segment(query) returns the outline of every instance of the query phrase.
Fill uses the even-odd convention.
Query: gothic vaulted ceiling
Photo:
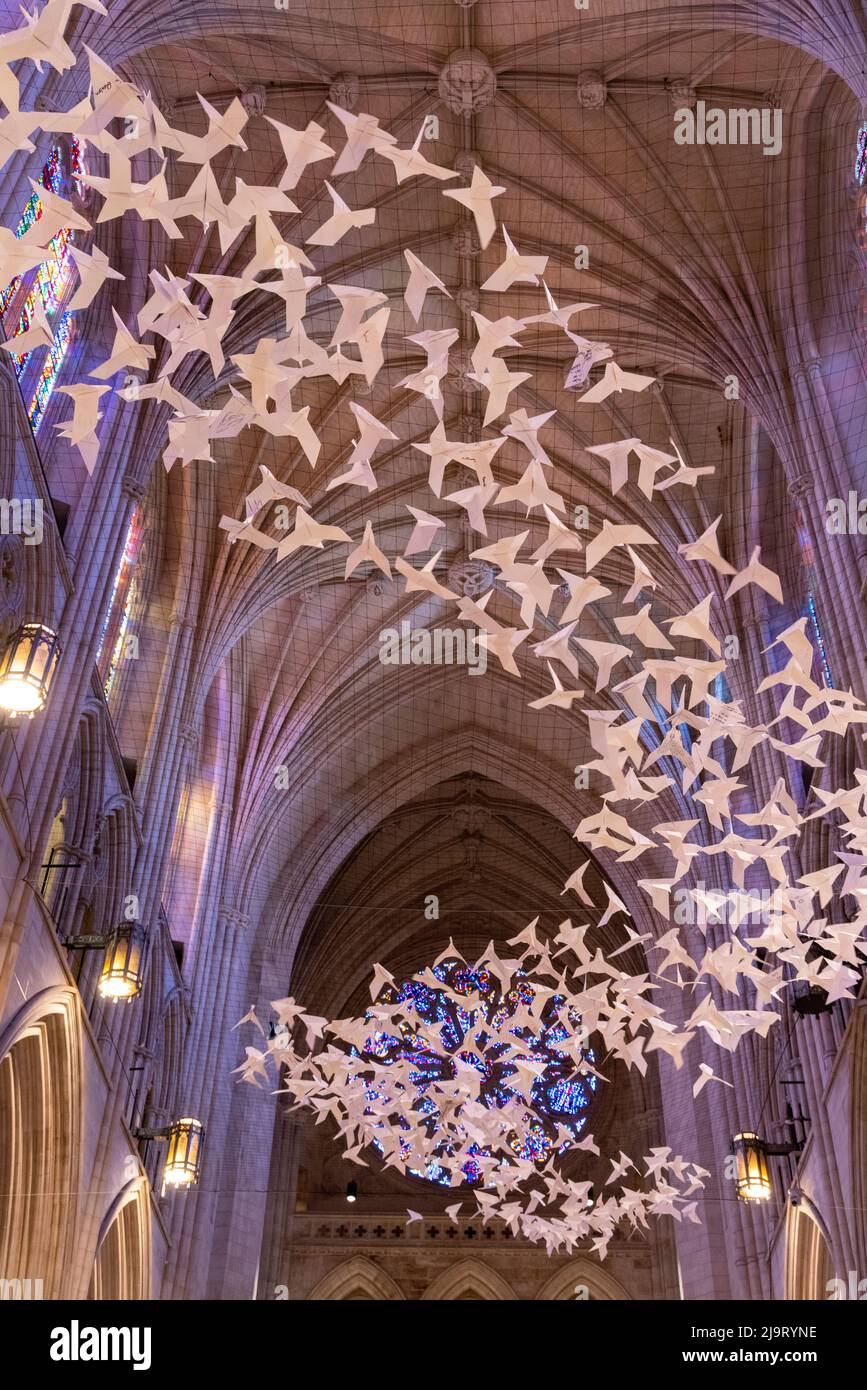
[[[572,358],[569,341],[553,326],[536,324],[503,354],[512,371],[529,373],[511,407],[558,412],[543,432],[555,491],[596,518],[640,522],[645,499],[633,484],[611,497],[607,465],[585,447],[631,435],[716,471],[700,488],[661,493],[654,507],[660,592],[683,612],[703,596],[702,579],[678,563],[677,546],[723,513],[722,549],[741,565],[761,532],[767,562],[785,573],[796,561],[762,517],[790,518],[787,483],[799,473],[799,442],[791,428],[792,365],[811,352],[819,330],[810,288],[810,197],[851,134],[859,75],[849,69],[849,5],[764,4],[759,28],[752,5],[591,3],[585,12],[564,1],[403,4],[365,3],[187,5],[114,1],[111,26],[79,10],[78,34],[99,33],[102,56],[156,97],[175,126],[204,130],[197,91],[221,108],[239,94],[250,114],[246,153],[233,148],[213,161],[221,190],[280,178],[281,145],[266,116],[298,128],[317,120],[338,149],[343,130],[325,102],[372,113],[406,146],[424,124],[426,157],[468,176],[476,163],[504,190],[496,211],[522,252],[549,256],[547,281],[558,303],[588,302],[579,331],[612,347],[621,366],[658,376],[654,388],[577,411],[562,386]],[[202,759],[183,838],[183,863],[200,861],[211,785],[231,810],[237,907],[262,925],[264,950],[299,941],[308,922],[317,928],[303,955],[311,963],[332,930],[315,903],[348,883],[358,900],[406,908],[437,892],[458,921],[486,901],[515,926],[535,895],[523,882],[550,855],[552,887],[534,890],[553,909],[555,883],[585,855],[567,836],[593,803],[575,784],[575,769],[592,757],[582,720],[526,707],[546,689],[544,665],[519,653],[520,681],[492,662],[483,680],[456,666],[383,665],[379,657],[384,629],[442,625],[442,605],[365,566],[344,583],[345,550],[304,551],[279,564],[252,546],[227,546],[219,516],[239,516],[262,463],[312,501],[316,517],[358,536],[369,519],[386,554],[401,554],[412,523],[406,506],[431,508],[424,443],[435,423],[428,401],[398,384],[425,364],[403,297],[409,246],[449,287],[428,300],[424,327],[459,330],[443,392],[448,438],[484,439],[484,394],[472,375],[473,316],[535,313],[539,292],[527,285],[493,297],[480,287],[502,258],[500,237],[482,252],[470,219],[428,179],[398,185],[387,161],[370,159],[334,182],[351,207],[376,207],[376,225],[317,252],[306,329],[322,345],[332,341],[341,308],[325,284],[362,284],[389,297],[386,363],[371,388],[361,375],[301,382],[292,403],[307,406],[323,447],[314,470],[295,439],[249,433],[216,444],[213,463],[161,469],[158,406],[143,411],[130,451],[136,469],[152,483],[160,527],[152,611],[167,629],[179,610],[193,621]],[[447,496],[471,480],[452,465],[440,504],[437,576],[451,588],[477,597],[495,584],[488,611],[515,627],[520,602],[471,551],[524,528],[538,546],[548,523],[514,503],[489,508],[487,538]],[[115,302],[123,314],[140,307],[150,266],[235,275],[252,254],[248,235],[221,254],[217,231],[189,220],[173,243],[150,221],[131,243],[127,220],[102,227],[99,239],[128,277]],[[695,100],[785,110],[788,139],[780,157],[765,158],[761,147],[701,148],[674,143],[674,111]],[[376,492],[339,484],[354,439],[353,399],[398,435],[375,459]],[[284,334],[282,300],[258,290],[242,299],[226,345],[227,362],[262,336]],[[299,247],[328,212],[315,165],[291,194],[301,210],[281,229]],[[179,390],[208,406],[227,398],[233,367],[215,381],[204,356],[192,355],[173,379]],[[371,959],[401,950],[400,915],[361,912],[354,926]],[[149,692],[145,678],[125,717],[124,744],[143,747]],[[514,485],[525,467],[520,445],[510,442],[498,452],[498,481]],[[58,453],[56,490],[76,490],[76,464]],[[817,120],[831,127],[823,161],[810,162]],[[596,570],[600,580],[629,577],[613,555]],[[564,588],[553,596],[546,630],[553,631],[567,602]],[[635,901],[630,874],[608,868],[625,899]],[[77,351],[103,356],[96,323]],[[178,873],[175,910],[195,891]],[[46,99],[76,80],[48,75]],[[803,219],[786,225],[778,209],[803,205]],[[386,873],[376,836],[399,856]],[[487,790],[464,808],[466,779]],[[593,691],[594,667],[581,668],[582,683]],[[601,608],[596,637],[612,637]]]

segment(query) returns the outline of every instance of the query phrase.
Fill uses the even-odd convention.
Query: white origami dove
[[[54,340],[54,334],[41,303],[34,305],[28,328],[4,342],[0,346],[9,353],[18,356],[27,354],[41,347],[51,348]]]
[[[367,561],[379,568],[387,577],[391,579],[391,568],[387,558],[380,548],[376,544],[372,524],[369,520],[366,524],[362,541],[350,554],[347,558],[344,575],[344,579],[348,579],[361,564]]]
[[[284,191],[294,189],[306,167],[310,164],[333,156],[335,151],[321,140],[325,129],[312,120],[303,131],[297,130],[274,119],[266,116],[266,120],[278,133],[286,162],[286,168],[278,184],[279,191]]]
[[[475,164],[470,187],[463,189],[443,190],[443,196],[451,198],[460,203],[470,211],[474,217],[482,251],[488,246],[496,230],[496,222],[491,204],[494,198],[506,192],[505,187],[496,186],[488,179],[479,166]]]
[[[116,330],[114,342],[110,356],[100,365],[90,370],[88,374],[98,380],[106,380],[123,368],[147,370],[148,364],[155,356],[155,348],[139,343],[126,327],[116,310],[112,306],[112,313]]]
[[[586,452],[603,458],[608,462],[610,473],[610,491],[612,495],[616,495],[628,480],[628,462],[629,456],[637,446],[641,444],[640,438],[633,437],[605,445],[587,446]]]
[[[75,65],[77,57],[63,38],[74,3],[103,15],[109,13],[99,0],[48,0],[37,17],[22,9],[25,21],[24,27],[0,35],[0,63],[7,64],[23,58],[30,59],[41,72],[41,64],[47,61],[57,72],[63,72]]]
[[[77,447],[89,473],[93,473],[99,453],[99,443],[96,433],[96,426],[102,415],[99,409],[99,400],[104,393],[110,390],[109,386],[78,385],[59,387],[59,391],[71,397],[74,403],[74,413],[72,419],[55,426],[61,438],[67,439]]]
[[[370,310],[378,308],[387,302],[388,297],[384,293],[359,286],[330,283],[328,287],[329,291],[340,303],[342,312],[331,338],[330,347],[353,341],[366,315]]]
[[[626,372],[615,362],[611,361],[606,363],[602,378],[578,399],[578,404],[599,403],[613,393],[625,390],[634,391],[642,391],[656,380],[655,377]]]
[[[493,357],[486,368],[480,373],[469,373],[470,377],[480,383],[489,393],[482,427],[487,427],[503,413],[507,407],[509,396],[524,382],[530,379],[532,374],[528,372],[510,372],[507,364],[502,358]]]
[[[5,227],[0,227],[0,279],[4,285],[10,284],[13,279],[42,264],[46,257],[46,250],[42,246],[24,243]]]
[[[657,545],[657,540],[641,527],[636,525],[616,525],[604,519],[601,532],[587,545],[585,556],[585,568],[588,573],[614,548],[622,546]]]
[[[583,551],[583,543],[578,535],[561,520],[547,503],[543,503],[543,511],[548,522],[548,536],[532,553],[532,560],[545,562],[555,553],[565,550],[575,552]]]
[[[621,644],[590,640],[577,637],[577,642],[591,657],[598,667],[596,689],[597,693],[608,685],[613,666],[632,654],[631,649]]]
[[[602,585],[592,576],[580,577],[558,568],[558,573],[567,585],[569,590],[569,601],[560,618],[562,625],[578,619],[587,605],[609,596],[611,591]]]
[[[404,249],[404,256],[410,268],[410,276],[404,292],[404,299],[414,320],[418,322],[423,311],[426,297],[430,290],[435,289],[452,298],[442,280],[409,249]]]
[[[299,491],[290,485],[280,482],[265,465],[259,465],[261,480],[255,489],[245,496],[245,513],[247,521],[252,520],[262,508],[279,499],[287,499],[306,509],[309,507],[309,503]]]
[[[376,210],[372,208],[352,210],[326,179],[325,184],[333,203],[333,214],[307,239],[305,244],[319,246],[333,246],[351,230],[370,225],[375,221]]]
[[[70,244],[69,251],[79,273],[80,283],[68,305],[68,311],[73,312],[88,307],[106,280],[123,281],[125,276],[110,266],[108,257],[95,245],[90,255]]]
[[[678,546],[678,554],[690,561],[707,563],[719,573],[730,575],[735,573],[734,567],[725,560],[720,553],[717,538],[717,530],[722,519],[720,515],[696,540]]]
[[[686,614],[673,619],[663,620],[674,636],[688,637],[706,644],[718,657],[721,653],[721,645],[710,627],[710,609],[714,595],[710,594]]]
[[[574,699],[583,697],[585,693],[583,689],[565,690],[550,662],[547,663],[549,673],[553,682],[553,690],[548,694],[528,704],[531,709],[542,709],[553,706],[570,710]]]
[[[657,650],[673,650],[673,645],[649,617],[651,605],[648,603],[634,615],[621,615],[614,619],[617,630],[623,635],[636,635],[642,643],[644,647]]]
[[[248,122],[248,114],[239,98],[234,98],[223,114],[218,111],[201,95],[197,93],[199,102],[208,119],[208,130],[204,136],[197,136],[177,129],[173,133],[181,144],[181,152],[178,157],[179,161],[203,165],[230,145],[246,152],[247,147],[240,134]]]
[[[332,175],[337,176],[358,169],[368,151],[383,145],[392,145],[397,143],[395,137],[379,126],[379,119],[367,113],[354,114],[329,101],[325,103],[345,128],[346,143],[332,170]]]
[[[548,260],[548,256],[523,256],[517,250],[504,226],[502,230],[506,249],[506,256],[498,268],[481,286],[482,291],[504,292],[517,282],[539,285],[539,276],[544,273]]]
[[[754,547],[748,565],[736,574],[735,578],[730,583],[725,595],[727,600],[747,585],[752,584],[764,590],[779,603],[783,603],[783,595],[780,580],[775,573],[760,563],[761,547]]]
[[[377,142],[374,146],[375,153],[389,160],[394,167],[398,185],[403,183],[406,179],[423,175],[429,176],[441,181],[448,180],[458,176],[456,172],[431,163],[421,152],[420,147],[427,124],[425,119],[410,150],[398,147],[396,143]]]
[[[437,530],[445,526],[445,522],[421,509],[411,506],[407,504],[407,509],[413,517],[415,524],[403,553],[406,558],[429,550]]]
[[[433,572],[443,552],[439,551],[434,554],[421,571],[417,570],[402,557],[397,557],[395,561],[395,567],[404,577],[406,581],[406,592],[421,591],[430,593],[445,599],[456,599],[457,595],[443,586],[437,581]]]
[[[233,544],[240,540],[247,541],[264,550],[269,551],[277,548],[278,544],[277,540],[257,529],[249,519],[245,521],[239,521],[224,515],[219,522],[219,528],[228,532],[229,544]]]
[[[324,525],[316,521],[299,505],[296,509],[295,524],[293,530],[279,542],[277,556],[278,561],[284,559],[298,549],[304,547],[323,549],[326,541],[352,544],[352,539],[341,527]]]

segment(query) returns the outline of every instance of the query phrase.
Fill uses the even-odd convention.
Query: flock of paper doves
[[[508,943],[520,948],[513,959],[500,959],[492,940],[474,969],[464,969],[460,984],[452,972],[443,979],[433,971],[443,961],[459,971],[465,964],[452,939],[430,967],[411,978],[453,1004],[465,1021],[457,1036],[441,1021],[439,1009],[432,1017],[378,964],[370,986],[372,1004],[363,1017],[332,1020],[310,1015],[291,997],[272,1002],[277,1027],[263,1050],[248,1046],[240,1077],[256,1086],[270,1080],[269,1064],[277,1065],[283,1083],[280,1093],[315,1111],[317,1124],[332,1118],[346,1143],[344,1158],[366,1167],[362,1149],[375,1144],[387,1166],[464,1188],[470,1199],[445,1208],[453,1222],[460,1211],[506,1222],[513,1232],[545,1244],[550,1254],[593,1237],[593,1248],[602,1258],[619,1222],[646,1229],[648,1216],[668,1214],[698,1222],[696,1202],[688,1199],[702,1188],[708,1171],[663,1147],[652,1148],[639,1167],[621,1151],[601,1192],[558,1173],[555,1158],[561,1148],[600,1154],[591,1134],[579,1139],[573,1126],[541,1119],[554,1133],[543,1163],[523,1155],[527,1123],[540,1122],[536,1090],[550,1081],[551,1054],[564,1059],[572,1076],[604,1079],[589,1058],[587,1044],[594,1031],[612,1041],[616,1033],[660,1012],[642,996],[651,984],[625,975],[603,962],[607,979],[591,988],[588,976],[601,970],[583,943],[588,928],[562,923],[553,942],[556,958],[571,953],[572,965],[556,961],[536,934],[537,920]],[[641,1179],[640,1187],[612,1189],[630,1169]],[[644,1065],[638,1036],[628,1046],[638,1066]],[[264,1029],[253,1007],[240,1022]],[[552,1006],[558,1041],[551,1042]],[[408,1224],[422,1216],[410,1209]]]
[[[449,440],[444,429],[442,384],[458,329],[413,333],[427,365],[398,384],[430,404],[433,432],[411,448],[428,458],[430,492],[441,499],[446,470],[455,464],[478,481],[445,497],[467,511],[473,529],[487,538],[486,507],[518,503],[545,516],[548,538],[525,557],[526,530],[471,552],[494,567],[520,606],[520,626],[503,626],[486,613],[492,589],[476,600],[454,594],[436,577],[440,549],[419,569],[410,559],[430,551],[445,521],[419,507],[406,507],[413,524],[403,554],[389,560],[368,521],[360,539],[313,518],[307,498],[264,468],[241,519],[221,518],[230,543],[245,541],[284,558],[299,549],[348,544],[347,579],[365,562],[455,606],[507,672],[520,677],[515,655],[556,593],[545,567],[565,553],[572,568],[556,570],[570,595],[557,632],[530,647],[549,669],[553,689],[530,706],[571,708],[580,699],[579,650],[597,668],[595,691],[610,690],[616,709],[583,709],[596,759],[589,768],[611,785],[574,833],[581,844],[629,863],[649,849],[669,851],[670,877],[638,880],[655,913],[670,921],[671,893],[699,854],[724,855],[742,906],[724,941],[695,960],[676,926],[656,938],[625,927],[624,951],[641,942],[654,957],[652,974],[629,975],[584,939],[626,908],[606,884],[609,903],[593,927],[563,922],[550,944],[526,929],[519,957],[503,962],[491,945],[483,961],[507,993],[516,971],[532,984],[537,1002],[505,1021],[494,1042],[514,1059],[513,1098],[503,1111],[478,1102],[478,1079],[492,1032],[482,1028],[478,1063],[435,1085],[436,1128],[409,1079],[410,1062],[380,1063],[363,1050],[377,1020],[416,1034],[429,1049],[444,1044],[406,1004],[378,1000],[391,978],[377,966],[366,1018],[333,1022],[309,1017],[290,999],[274,1004],[281,1027],[307,1029],[308,1050],[301,1056],[284,1032],[262,1052],[250,1047],[241,1076],[257,1085],[273,1059],[295,1101],[336,1120],[356,1163],[362,1147],[376,1139],[388,1165],[424,1170],[434,1153],[480,1151],[485,1180],[470,1201],[554,1250],[591,1236],[602,1255],[620,1219],[642,1226],[651,1213],[698,1220],[692,1196],[708,1174],[664,1148],[643,1157],[643,1170],[621,1154],[609,1183],[635,1168],[643,1185],[587,1204],[587,1187],[516,1156],[508,1141],[516,1108],[526,1110],[537,1071],[532,1040],[542,1004],[555,993],[578,1024],[562,1046],[586,1075],[585,1042],[601,1036],[607,1057],[646,1072],[648,1055],[661,1050],[679,1067],[698,1030],[729,1051],[751,1031],[764,1037],[780,1016],[772,1006],[797,980],[826,990],[828,1002],[852,997],[866,951],[860,942],[867,900],[867,772],[856,771],[854,788],[815,792],[820,809],[801,814],[781,778],[761,809],[743,814],[729,805],[755,748],[766,740],[784,755],[818,769],[821,739],[867,721],[867,710],[851,692],[819,687],[812,678],[813,650],[803,617],[776,637],[786,659],[757,689],[784,688],[778,725],[790,719],[802,732],[794,744],[747,723],[739,701],[716,699],[709,688],[727,667],[713,622],[717,591],[661,628],[651,618],[653,533],[607,520],[587,544],[565,520],[567,505],[545,476],[553,466],[538,435],[554,414],[512,410],[497,434],[476,442]],[[91,94],[68,112],[20,111],[18,80],[7,65],[23,59],[64,71],[77,61],[63,37],[73,2],[106,14],[99,0],[48,0],[39,15],[0,39],[0,162],[33,146],[32,131],[67,132],[107,157],[109,174],[81,176],[103,199],[95,225],[130,214],[158,221],[172,239],[185,218],[216,226],[223,253],[252,228],[255,250],[240,275],[150,273],[152,292],[131,330],[112,308],[116,334],[109,358],[88,373],[94,382],[61,387],[75,407],[61,431],[94,470],[101,397],[123,372],[119,394],[132,403],[153,399],[171,406],[164,466],[212,460],[211,443],[253,429],[295,439],[313,467],[321,448],[307,408],[293,409],[292,389],[307,378],[361,376],[369,388],[385,361],[383,343],[391,310],[385,293],[348,284],[328,285],[342,312],[328,347],[305,332],[308,293],[323,284],[307,251],[285,241],[274,218],[299,212],[289,195],[309,165],[332,161],[331,177],[357,170],[365,158],[388,161],[398,183],[417,178],[448,182],[460,176],[427,160],[419,146],[404,150],[373,116],[328,105],[346,134],[339,155],[314,121],[301,131],[264,116],[279,135],[286,166],[276,186],[237,183],[234,197],[225,203],[210,161],[230,145],[243,150],[247,112],[236,98],[222,114],[199,96],[208,124],[203,136],[173,129],[153,102],[88,49]],[[558,307],[544,279],[547,257],[522,255],[502,226],[503,259],[481,290],[500,294],[516,283],[540,287],[539,313],[491,320],[476,311],[471,375],[486,394],[484,428],[501,422],[527,373],[511,371],[499,353],[533,323],[562,330],[578,350],[564,387],[580,391],[595,363],[605,363],[601,378],[573,400],[579,405],[648,387],[655,378],[621,370],[607,345],[586,340],[569,325],[590,303]],[[243,295],[274,294],[285,303],[285,332],[229,359],[249,394],[232,387],[223,408],[204,410],[173,388],[170,377],[189,354],[206,353],[216,380],[226,365],[221,345]],[[630,438],[588,449],[608,463],[612,496],[628,484],[634,457],[638,487],[652,508],[654,495],[714,472]],[[0,228],[0,282],[6,283],[45,261],[49,241],[60,229],[93,230],[71,203],[31,181],[43,213],[21,237]],[[578,631],[585,608],[612,594],[592,572],[612,550],[620,550],[633,575],[614,626],[647,654],[637,673],[611,686],[614,668],[635,654],[629,644],[588,639]],[[756,551],[738,572],[719,551],[716,519],[698,538],[677,548],[685,564],[706,566],[728,581],[724,601],[753,584],[781,604],[781,584]],[[649,803],[672,784],[702,806],[719,837],[713,844],[689,840],[698,818],[659,823],[652,840],[614,810],[615,803]],[[829,867],[791,881],[785,862],[806,821],[839,811],[846,848]],[[396,434],[353,401],[357,437],[343,473],[328,485],[376,491],[373,454]],[[505,192],[475,166],[469,186],[441,191],[471,214],[483,250],[497,234],[494,200]],[[352,209],[326,179],[333,211],[304,244],[313,252],[375,222],[375,208]],[[80,279],[69,309],[86,309],[107,281],[122,279],[101,251],[71,248]],[[429,293],[450,296],[446,285],[411,251],[406,249],[406,308],[418,324]],[[746,869],[761,862],[776,892],[760,934],[739,939],[740,921],[767,903],[744,889]],[[700,1002],[678,1027],[652,1002],[653,976],[694,993]],[[494,476],[495,455],[508,439],[526,450],[526,469],[516,486],[500,486]],[[1,345],[15,355],[52,344],[52,329],[39,309],[27,331]],[[278,540],[255,523],[276,499],[296,505],[294,527]],[[196,170],[185,194],[169,198],[165,170],[169,155]],[[854,898],[859,913],[840,925],[821,915],[834,895]],[[147,150],[161,161],[160,171],[145,183],[133,182],[131,159]],[[146,333],[165,339],[172,349],[156,381],[139,381],[157,354]],[[722,911],[727,895],[693,889],[706,924]],[[565,885],[586,909],[595,907],[582,882],[587,863]],[[648,756],[639,735],[648,719],[661,728],[661,744]],[[712,660],[676,654],[675,638],[706,647]],[[721,1008],[712,1000],[711,981],[720,991],[756,1008]],[[189,299],[192,279],[208,293],[208,313]],[[702,1062],[693,1094],[716,1076]],[[598,1152],[590,1136],[571,1146]]]

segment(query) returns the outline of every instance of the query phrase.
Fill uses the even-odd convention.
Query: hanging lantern
[[[357,1199],[358,1189],[357,1181],[351,1180],[347,1183],[346,1190],[346,1202],[354,1203]]]
[[[137,922],[123,922],[116,930],[106,944],[104,957],[98,985],[99,992],[104,997],[114,999],[132,999],[142,991],[145,937],[142,927]]]
[[[203,1126],[199,1120],[192,1118],[183,1118],[176,1121],[168,1128],[168,1148],[164,1171],[164,1182],[172,1186],[192,1186],[198,1181]]]
[[[828,994],[820,983],[809,983],[803,980],[795,980],[792,998],[792,1008],[800,1017],[815,1016],[832,1010],[828,1002]],[[800,940],[808,944],[805,959],[809,965],[819,961],[833,961],[833,954],[814,940],[800,934]]]
[[[25,714],[29,717],[44,707],[60,654],[58,637],[52,630],[38,623],[25,623],[8,639],[0,659],[0,707],[13,716]]]
[[[828,995],[826,990],[817,984],[808,984],[803,981],[796,981],[793,992],[792,1007],[795,1012],[802,1017],[819,1015],[831,1011],[831,1007],[828,1003]]]
[[[737,1165],[736,1188],[738,1197],[745,1201],[768,1201],[772,1194],[772,1185],[767,1163],[767,1149],[761,1139],[753,1132],[743,1132],[733,1138],[733,1147]]]

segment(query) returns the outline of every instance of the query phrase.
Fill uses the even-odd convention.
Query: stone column
[[[120,477],[121,465],[112,470],[107,469],[100,487],[94,485],[81,507],[79,558],[73,573],[74,588],[57,623],[63,651],[46,708],[17,735],[21,778],[28,788],[30,863],[24,871],[25,875],[37,866],[58,806],[70,752],[73,748],[83,707],[89,696],[101,626],[116,568],[121,553],[132,501],[141,495],[140,485]],[[0,998],[5,996],[18,952],[27,899],[32,891],[22,875],[7,901],[0,904],[5,920],[14,924],[0,942]],[[108,451],[111,457],[125,461],[127,449],[132,446],[132,421],[118,429]]]
[[[215,1240],[214,1220],[221,1194],[232,1093],[236,1079],[230,1075],[240,1045],[231,1028],[248,1008],[249,953],[251,945],[251,919],[236,907],[222,904],[205,948],[194,988],[194,1022],[188,1042],[183,1101],[203,1123],[206,1137],[199,1186],[174,1196],[170,1224],[174,1246],[166,1275],[165,1293],[169,1297],[204,1297]],[[251,1298],[255,1265],[249,1272],[249,1294]]]
[[[867,611],[852,596],[854,574],[861,580],[864,549],[857,536],[828,534],[826,526],[828,500],[848,491],[848,470],[841,465],[842,451],[824,386],[820,360],[816,357],[797,363],[791,371],[795,408],[794,428],[800,444],[800,467],[789,470],[789,491],[800,504],[803,518],[812,544],[817,588],[816,599],[835,670],[839,670],[855,693],[866,697],[865,660],[867,653]]]
[[[854,542],[860,538],[827,533],[825,524],[827,517],[826,500],[835,493],[822,494],[817,478],[810,474],[800,474],[789,482],[789,492],[798,509],[808,536],[813,558],[808,577],[815,600],[835,684],[850,688],[863,699],[867,693],[865,677],[865,656],[867,649],[864,630],[867,626],[862,605],[853,594],[853,588],[860,588],[860,579],[853,585],[853,573],[857,560]]]

